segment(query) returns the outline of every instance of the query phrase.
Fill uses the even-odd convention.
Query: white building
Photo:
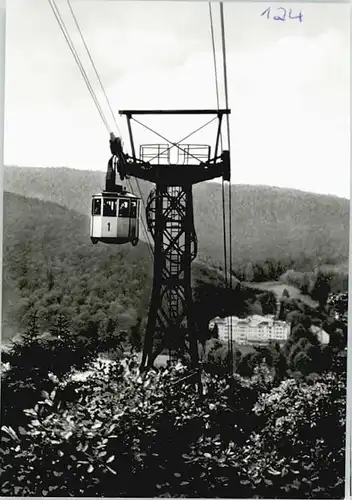
[[[231,330],[232,332],[232,340],[239,344],[255,344],[268,343],[271,341],[279,342],[281,343],[286,341],[290,334],[290,324],[283,321],[274,320],[274,316],[264,316],[255,315],[242,319],[233,316],[225,318],[215,318],[210,322],[209,327],[211,328],[216,324],[218,328],[219,339],[226,342],[229,340]]]
[[[329,344],[330,338],[330,336],[326,331],[319,327],[314,325],[313,324],[310,328],[311,332],[315,334],[321,344],[325,345]]]

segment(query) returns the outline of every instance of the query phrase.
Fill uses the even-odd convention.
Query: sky
[[[231,169],[233,183],[274,185],[349,198],[350,184],[350,17],[348,4],[282,4],[295,15],[302,13],[302,22],[298,19],[275,20],[280,4],[226,2],[224,6],[230,123]],[[197,109],[217,107],[208,2],[94,1],[70,1],[119,124],[117,130],[65,0],[55,0],[113,132],[121,133],[127,150],[129,146],[126,125],[118,111],[122,109]],[[109,136],[47,0],[11,0],[7,5],[7,26],[5,112],[5,165],[54,167],[64,166],[77,169],[105,171],[109,155]],[[179,140],[208,119],[203,117],[143,117],[142,121],[173,141]],[[225,108],[222,62],[219,5],[214,3],[213,10],[221,104]],[[165,142],[134,123],[136,144]],[[211,125],[191,139],[197,144],[214,144],[215,128]],[[271,7],[269,18],[261,13]]]

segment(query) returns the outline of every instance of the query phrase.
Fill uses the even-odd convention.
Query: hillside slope
[[[262,262],[266,259],[288,262],[292,260],[296,267],[313,267],[320,258],[322,262],[332,264],[342,264],[348,260],[349,201],[341,198],[273,187],[259,186],[235,185],[232,190],[233,251],[236,264],[241,264]],[[219,242],[221,238],[222,219],[221,204],[222,197],[220,185],[204,183],[195,188],[195,205],[196,221],[203,254],[219,257]]]
[[[140,309],[145,313],[151,281],[152,264],[146,246],[143,242],[135,248],[130,245],[117,246],[99,245],[92,245],[89,236],[89,221],[88,217],[56,204],[5,192],[4,197],[3,279],[3,288],[4,336],[13,336],[12,328],[22,327],[26,322],[26,311],[33,305],[43,313],[43,325],[47,325],[51,315],[55,315],[59,309],[73,319],[78,330],[90,320],[95,318],[100,324],[112,317],[129,326],[135,321]],[[121,314],[125,315],[121,320]]]
[[[41,325],[44,329],[51,325],[59,310],[71,319],[78,334],[93,324],[104,330],[111,321],[120,329],[128,331],[140,322],[142,330],[146,323],[152,280],[152,261],[146,244],[142,241],[136,248],[129,244],[117,245],[92,244],[89,237],[89,217],[57,204],[4,192],[3,281],[3,339],[12,337],[26,326],[29,310],[33,305],[39,312]],[[199,303],[197,309],[203,325],[207,325],[208,315],[218,315],[225,305],[230,312],[242,312],[256,300],[257,291],[253,290],[238,289],[232,296],[225,291],[217,302],[213,297],[217,297],[224,282],[222,273],[206,264],[193,264],[192,272],[196,301],[212,301],[211,308],[205,308]]]
[[[312,269],[320,259],[322,263],[337,265],[345,265],[348,258],[349,200],[331,196],[308,193],[294,190],[261,186],[236,185],[232,187],[233,251],[234,267],[244,267],[249,263],[263,262],[267,259],[282,262],[286,268],[293,264],[295,268]],[[102,190],[104,186],[104,172],[82,171],[64,168],[41,168],[5,167],[5,190],[26,196],[54,202],[83,214],[89,214],[91,195]],[[204,183],[194,187],[195,222],[199,241],[199,257],[214,265],[219,265],[223,262],[222,213],[221,185],[216,183]],[[139,182],[145,198],[152,187],[146,183]]]

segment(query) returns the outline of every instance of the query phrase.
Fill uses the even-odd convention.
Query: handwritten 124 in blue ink
[[[277,15],[273,16],[273,19],[277,21],[286,21],[287,17],[289,19],[298,19],[301,23],[303,20],[303,16],[301,12],[297,15],[294,16],[292,13],[292,9],[287,9],[283,7],[278,7],[276,11],[280,11],[281,15]],[[271,10],[271,6],[270,6],[260,15],[262,16],[266,15],[267,19],[270,19]]]

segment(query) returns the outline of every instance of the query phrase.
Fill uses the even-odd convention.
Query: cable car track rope
[[[222,44],[223,60],[224,82],[225,102],[225,106],[227,110],[229,105],[228,86],[227,68],[226,51],[225,26],[224,17],[224,13],[223,4],[221,1],[220,4],[221,28],[222,34]],[[229,187],[229,251],[230,255],[229,258],[229,262],[230,270],[229,268],[230,278],[230,287],[232,290],[232,224],[232,187],[231,178],[230,176]],[[228,150],[231,151],[230,122],[229,114],[226,116],[227,126]]]
[[[103,93],[107,103],[116,127],[121,136],[121,132],[119,127],[109,99],[102,82],[96,67],[85,39],[71,4],[70,0],[67,1],[68,6],[77,28],[87,53],[96,75]]]
[[[229,182],[228,203],[228,209],[229,243],[227,246],[227,236],[226,209],[225,182],[222,178],[222,202],[223,234],[224,256],[225,287],[232,290],[232,279],[233,275],[232,262],[232,190],[231,181]],[[224,3],[220,2],[220,13],[221,35],[222,46],[223,66],[224,89],[225,97],[225,108],[229,109],[227,70],[224,13],[223,4]],[[220,108],[219,75],[218,75],[216,51],[213,14],[211,2],[208,2],[209,10],[210,28],[212,44],[213,57],[215,80],[217,107]],[[232,372],[233,368],[233,349],[232,326],[232,316],[231,314],[229,324],[228,339],[229,361],[229,371]],[[230,152],[230,128],[229,115],[226,115],[227,127],[228,149]],[[221,133],[220,137],[221,143],[221,148],[223,148],[223,138]],[[226,250],[229,244],[229,255]]]
[[[83,43],[96,75],[98,80],[104,96],[106,100],[111,114],[115,124],[120,136],[122,135],[116,117],[109,100],[108,96],[98,72],[85,39],[82,31],[79,25],[78,21],[71,4],[70,0],[67,1],[68,6]],[[152,248],[152,244],[150,240],[148,231],[145,223],[142,216],[141,218],[142,226],[147,242],[149,252],[151,256],[152,262],[154,257]],[[144,210],[145,212],[145,205],[141,189],[137,178],[135,178],[135,181]],[[127,178],[127,182],[130,190],[133,191],[132,186],[132,181]]]
[[[225,99],[225,106],[227,110],[229,106],[228,85],[227,65],[226,50],[225,22],[224,17],[224,9],[223,2],[220,2],[220,9],[221,31],[222,44],[223,66],[224,87]],[[229,206],[228,210],[229,218],[229,285],[230,291],[232,291],[233,285],[233,277],[232,254],[232,191],[231,174],[228,186],[228,194]],[[233,330],[232,313],[230,319],[230,330],[229,334],[230,348],[230,372],[233,373],[233,337],[232,339]],[[227,130],[228,150],[231,151],[230,122],[229,114],[226,116]]]
[[[91,95],[99,113],[104,124],[109,134],[111,133],[111,130],[106,119],[95,93],[90,83],[87,75],[82,64],[79,56],[76,50],[57,6],[55,0],[48,0],[50,6],[64,36],[72,53],[75,60],[79,68],[83,78]]]
[[[111,135],[112,132],[104,113],[100,105],[97,97],[87,75],[80,58],[75,48],[71,38],[68,32],[64,21],[56,4],[55,0],[48,0],[50,6],[69,47],[79,68],[83,78],[91,95],[109,135]],[[104,87],[86,42],[76,16],[69,0],[67,1],[70,11],[80,35],[82,41],[86,50],[93,67],[106,100],[117,129],[121,135],[120,129],[118,125],[116,117],[112,109],[111,105]],[[154,256],[151,243],[146,225],[142,216],[141,218],[142,225],[147,242],[148,249],[153,262]],[[145,210],[145,205],[138,179],[135,179],[137,187],[141,200],[142,204]],[[131,191],[133,191],[132,187],[132,183],[128,178],[127,182]]]
[[[219,83],[217,67],[216,52],[214,26],[212,8],[211,2],[209,2],[209,9],[210,25],[212,45],[215,80],[216,99],[217,101],[217,108],[220,109],[220,102]],[[222,204],[223,232],[224,259],[224,261],[225,286],[228,287],[227,259],[227,252],[226,229],[225,201],[225,182],[222,178]],[[221,149],[223,148],[223,144],[222,133],[220,133]]]

